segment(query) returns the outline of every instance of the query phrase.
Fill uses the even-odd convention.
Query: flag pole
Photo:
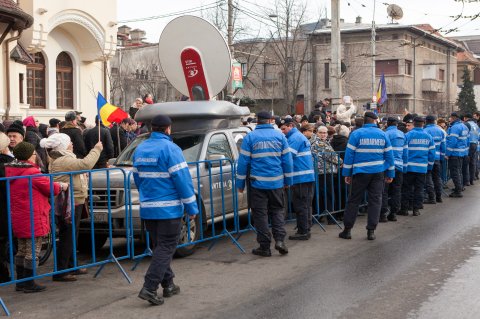
[[[101,124],[102,120],[100,116],[100,111],[98,107],[98,104],[97,106],[97,110],[98,126],[98,142],[101,142]],[[98,100],[98,95],[97,97],[97,102]],[[97,93],[100,94],[100,93],[101,92]]]

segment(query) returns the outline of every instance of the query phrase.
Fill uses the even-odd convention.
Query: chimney
[[[355,24],[361,24],[362,23],[362,19],[361,16],[357,16],[355,22]]]

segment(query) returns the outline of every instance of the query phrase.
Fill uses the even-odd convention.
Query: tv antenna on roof
[[[391,21],[392,25],[394,22],[394,20],[400,20],[403,16],[403,11],[401,7],[395,4],[389,4],[387,8],[387,12],[388,16],[392,19]]]

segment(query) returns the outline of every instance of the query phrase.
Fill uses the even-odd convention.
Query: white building
[[[0,55],[0,70],[2,86],[0,90],[0,117],[21,118],[32,115],[46,123],[52,116],[63,120],[65,113],[70,110],[82,111],[91,124],[96,113],[96,95],[99,90],[108,99],[109,86],[107,74],[109,59],[115,54],[117,37],[116,18],[117,7],[116,0],[104,0],[100,1],[88,0],[79,1],[67,0],[24,0],[20,1],[0,0],[0,35],[2,49]],[[11,22],[24,19],[25,23],[19,26]],[[28,16],[34,20],[28,23]]]

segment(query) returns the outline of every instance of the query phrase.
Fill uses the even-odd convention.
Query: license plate
[[[96,213],[92,214],[94,222],[107,222],[107,214],[101,213]]]

